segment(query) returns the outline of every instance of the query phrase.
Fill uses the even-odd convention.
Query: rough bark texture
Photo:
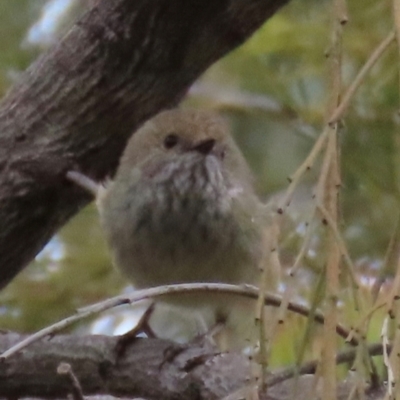
[[[77,169],[96,179],[101,179],[114,171],[120,154],[129,136],[141,123],[160,110],[177,104],[193,81],[211,64],[244,41],[287,0],[99,0],[78,22],[61,42],[40,58],[25,72],[20,82],[4,99],[0,105],[0,288],[5,285],[37,254],[56,231],[73,215],[89,201],[88,196],[65,180],[65,172],[70,169]]]
[[[87,395],[109,394],[115,396],[138,397],[161,400],[209,400],[220,399],[235,392],[229,400],[245,398],[248,391],[250,370],[248,356],[232,353],[217,353],[212,349],[193,344],[187,347],[179,347],[168,341],[156,339],[135,339],[118,357],[116,349],[118,338],[103,336],[75,336],[61,335],[31,345],[18,354],[0,363],[0,397],[5,398],[20,398],[24,397],[55,398],[66,397],[72,390],[71,381],[64,375],[58,375],[56,371],[61,362],[68,363],[81,385],[83,394]],[[287,380],[268,389],[266,393],[260,393],[260,400],[309,400],[312,396],[313,385],[311,376],[305,376],[298,379]],[[24,337],[9,333],[0,335],[0,351],[4,351]],[[339,388],[338,400],[347,399],[354,385],[350,382],[341,384]],[[381,387],[366,392],[365,400],[381,399],[385,389]],[[248,389],[238,393],[244,387]]]

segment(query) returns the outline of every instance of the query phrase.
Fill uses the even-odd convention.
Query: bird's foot
[[[156,303],[152,303],[146,310],[141,317],[135,327],[126,333],[120,336],[117,342],[115,350],[117,357],[121,357],[124,353],[129,345],[136,340],[139,334],[143,333],[149,338],[156,338],[156,335],[149,325],[149,321],[152,314],[154,310],[155,304]]]

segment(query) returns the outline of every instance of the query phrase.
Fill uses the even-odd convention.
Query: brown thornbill
[[[103,226],[115,263],[136,288],[145,288],[168,284],[202,282],[244,284],[257,284],[266,251],[265,229],[268,217],[265,208],[255,194],[251,174],[224,121],[211,112],[194,110],[176,109],[161,113],[149,121],[133,135],[127,145],[114,179],[101,192],[97,200]],[[245,347],[247,340],[254,340],[255,325],[254,316],[255,303],[230,295],[203,293],[164,297],[160,302],[185,310],[198,317],[196,330],[201,334],[218,322],[223,322],[222,337],[226,347]],[[156,331],[162,336],[163,327],[158,327],[155,320]]]

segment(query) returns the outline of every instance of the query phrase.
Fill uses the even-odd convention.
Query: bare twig
[[[331,125],[339,121],[342,116],[347,109],[355,93],[360,86],[364,80],[366,76],[372,68],[389,46],[393,42],[395,38],[395,33],[393,30],[377,47],[372,53],[351,84],[346,91],[340,104],[335,110],[330,118],[328,123]]]
[[[326,237],[327,258],[326,275],[326,291],[325,295],[326,307],[326,319],[324,324],[323,345],[320,362],[323,387],[322,400],[335,400],[337,396],[337,382],[335,357],[337,350],[335,328],[338,318],[337,306],[339,289],[340,257],[340,250],[333,233],[329,230]],[[319,192],[315,201],[324,205],[335,226],[339,218],[339,204],[338,200],[340,183],[340,175],[338,141],[338,124],[328,125],[329,132],[328,141],[319,183]],[[342,90],[342,67],[343,11],[346,0],[333,0],[332,48],[330,59],[330,100],[328,106],[327,113],[328,117],[339,104]]]
[[[279,372],[274,373],[272,377],[268,379],[267,383],[268,387],[270,387],[289,379],[297,375],[311,374],[315,373],[319,360],[312,360],[300,366],[296,367],[290,367],[286,368]],[[337,365],[343,363],[352,362],[356,356],[357,349],[347,349],[337,354],[335,361]],[[380,343],[375,343],[368,346],[368,352],[370,356],[384,355],[384,346]],[[391,348],[391,345],[387,345],[388,352]]]
[[[341,25],[345,25],[348,21],[348,12],[346,0],[338,0],[335,5],[336,11],[336,18],[337,16],[339,22]]]
[[[377,47],[372,53],[353,81],[344,94],[340,104],[335,109],[328,120],[328,124],[332,125],[340,120],[348,107],[357,90],[363,82],[366,76],[372,68],[389,46],[395,40],[395,33],[393,30]],[[316,159],[325,145],[328,134],[328,129],[324,129],[322,133],[318,138],[309,154],[301,165],[289,179],[290,183],[286,193],[278,209],[278,213],[283,213],[290,203],[294,192],[305,172],[311,169],[314,164]],[[343,21],[343,13],[340,20]]]
[[[379,292],[383,283],[385,282],[387,276],[394,274],[394,266],[398,264],[398,260],[400,259],[400,212],[397,217],[396,225],[389,242],[382,267],[380,268],[379,275],[376,280],[371,290],[374,303],[377,302]]]
[[[383,349],[383,355],[384,365],[386,366],[388,377],[387,392],[387,394],[391,399],[393,387],[394,378],[395,379],[392,367],[391,366],[389,354],[390,352],[389,346],[388,331],[389,318],[387,315],[382,326],[381,332],[381,336]]]
[[[29,345],[49,335],[52,335],[81,320],[121,305],[130,304],[152,298],[153,299],[167,295],[177,295],[187,293],[191,293],[195,294],[202,291],[228,293],[254,299],[258,299],[259,295],[259,289],[253,286],[246,285],[214,284],[195,283],[191,284],[182,284],[170,285],[136,291],[130,295],[118,296],[92,305],[78,310],[77,314],[71,316],[45,328],[28,337],[15,345],[0,355],[0,360],[10,357]],[[289,302],[288,309],[301,315],[306,316],[310,315],[310,309],[303,305],[293,302]],[[271,306],[279,307],[282,301],[281,296],[268,293],[264,294],[265,304]],[[339,323],[336,328],[337,334],[345,339],[349,336],[350,330]],[[323,323],[325,318],[322,312],[316,311],[314,314],[314,318],[317,323]],[[350,343],[356,346],[358,342],[354,337]]]
[[[99,189],[100,185],[93,180],[87,176],[79,172],[75,171],[68,171],[66,175],[67,179],[79,186],[86,191],[91,194],[96,198],[99,192]]]
[[[70,364],[66,363],[60,363],[60,364],[57,369],[57,373],[60,375],[66,375],[70,381],[72,386],[72,396],[73,400],[84,400],[84,397],[81,385],[78,379],[74,373]]]
[[[335,238],[337,244],[344,258],[352,281],[354,293],[357,293],[360,285],[357,277],[355,271],[355,267],[348,252],[346,245],[339,231],[335,222],[330,215],[326,209],[321,203],[317,202],[317,207],[322,214],[325,220],[332,231]],[[356,309],[359,310],[360,308],[361,302],[358,295],[353,295]]]
[[[395,30],[394,34],[395,34],[397,41],[398,53],[400,56],[400,2],[397,0],[393,0],[393,14],[395,26]],[[400,75],[400,71],[399,69],[399,73]]]
[[[309,247],[312,236],[313,231],[312,220],[314,218],[315,210],[314,206],[313,214],[311,218],[311,223],[308,224],[301,248],[299,252],[296,257],[295,261],[293,265],[289,271],[289,278],[285,290],[283,294],[282,303],[279,309],[278,316],[278,322],[283,323],[285,317],[289,302],[293,295],[295,290],[295,279],[297,271],[300,266],[303,259]]]
[[[329,130],[325,129],[318,138],[314,145],[312,149],[304,161],[300,166],[289,179],[290,183],[285,195],[280,204],[277,211],[279,214],[283,214],[286,209],[290,204],[294,192],[305,172],[311,169],[314,164],[317,157],[325,146]]]

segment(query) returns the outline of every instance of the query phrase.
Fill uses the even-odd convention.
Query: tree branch
[[[137,338],[129,345],[122,354],[116,352],[119,337],[59,335],[50,339],[35,343],[20,353],[0,363],[0,396],[10,398],[34,397],[45,398],[57,398],[64,397],[73,390],[70,379],[66,376],[56,373],[60,364],[65,362],[69,365],[85,396],[104,394],[133,398],[138,397],[161,400],[178,399],[196,399],[209,400],[220,399],[239,391],[243,395],[249,383],[249,375],[251,371],[249,358],[243,354],[231,353],[219,353],[213,348],[193,343],[187,346],[178,345],[166,340]],[[269,380],[275,384],[266,393],[260,393],[260,399],[269,400],[288,400],[293,398],[293,390],[296,390],[296,400],[309,400],[313,385],[307,376],[282,381],[282,373],[277,372],[275,381],[272,373]],[[0,351],[4,351],[25,337],[12,333],[2,333],[0,337]],[[346,399],[352,387],[352,382],[344,382],[340,387],[338,399]],[[385,388],[379,387],[365,391],[368,399],[378,399]],[[299,374],[312,372],[308,365],[314,363],[305,364],[305,368],[299,367]],[[353,351],[347,358],[354,357]]]
[[[34,344],[18,354],[0,364],[0,392],[2,397],[65,397],[71,390],[71,381],[64,376],[57,374],[57,369],[60,363],[69,364],[80,384],[84,395],[109,394],[116,396],[143,397],[149,399],[213,399],[220,398],[246,385],[246,377],[249,373],[249,363],[248,358],[239,354],[218,354],[215,350],[197,345],[189,346],[181,346],[165,340],[139,338],[133,341],[119,357],[116,351],[118,337],[61,335]],[[21,339],[20,334],[0,334],[0,349],[4,350]]]
[[[80,170],[95,179],[101,179],[112,173],[128,137],[141,123],[162,109],[176,105],[196,78],[215,61],[243,42],[280,7],[290,0],[98,0],[93,8],[86,13],[60,42],[40,58],[26,71],[18,85],[0,103],[0,287],[5,286],[41,249],[55,232],[73,215],[89,201],[89,196],[63,178],[69,169]]]

